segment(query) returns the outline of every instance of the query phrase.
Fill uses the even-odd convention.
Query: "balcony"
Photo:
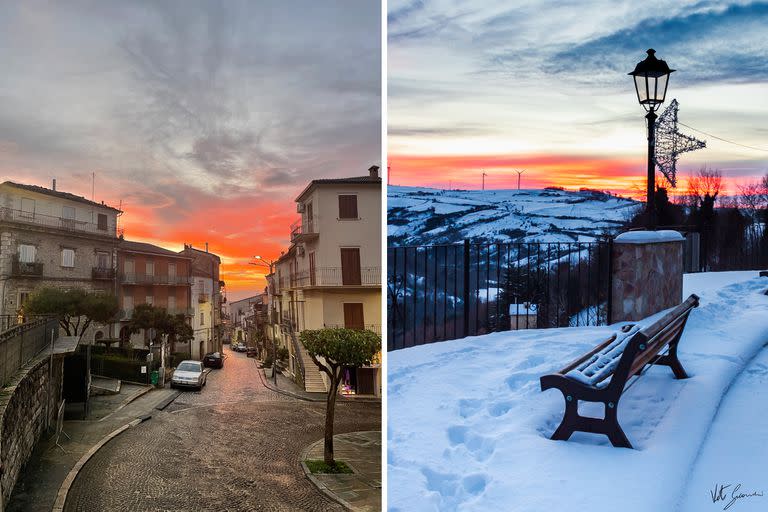
[[[368,330],[373,332],[381,337],[381,324],[365,324],[363,327],[364,330]],[[324,328],[346,328],[346,326],[338,324],[324,324]]]
[[[92,280],[112,280],[116,277],[116,273],[115,269],[109,268],[92,267]]]
[[[169,309],[167,308],[161,307],[161,309],[166,309],[167,313],[172,314],[170,315],[182,314],[188,317],[194,316],[194,309],[190,308],[173,308]],[[121,309],[118,314],[118,319],[121,321],[127,321],[132,319],[133,315],[134,309]]]
[[[12,262],[12,275],[15,277],[41,277],[43,274],[43,263],[39,262],[22,262],[15,258]]]
[[[175,286],[177,285],[186,286],[191,284],[191,277],[187,276],[150,275],[148,274],[125,273],[120,276],[121,283],[128,285],[132,284],[143,285],[168,285]]]
[[[290,281],[292,288],[333,287],[381,287],[381,271],[380,267],[361,267],[359,275],[355,272],[342,272],[342,267],[318,267],[313,271],[305,270],[291,276]]]
[[[319,235],[317,228],[315,219],[308,219],[305,221],[299,220],[295,222],[290,226],[291,236],[291,242],[301,242],[316,239]]]
[[[40,214],[35,212],[29,212],[2,207],[0,210],[0,221],[19,223],[60,230],[71,232],[80,233],[92,234],[115,238],[118,234],[113,230],[109,231],[109,226],[99,225],[98,223],[88,222],[78,220]]]

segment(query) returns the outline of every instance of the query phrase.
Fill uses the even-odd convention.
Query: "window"
[[[123,298],[123,308],[124,310],[129,312],[133,310],[133,296],[131,295],[126,294]]]
[[[176,297],[172,295],[170,296],[169,296],[167,300],[168,302],[168,311],[172,313],[174,313],[176,309]]]
[[[107,269],[111,268],[111,260],[110,253],[106,252],[97,252],[97,267],[100,269]]]
[[[71,229],[74,229],[75,225],[75,207],[63,206],[62,209],[62,217],[61,222],[63,227]]]
[[[146,264],[146,275],[150,276],[154,276],[154,262],[152,261],[147,261]]]
[[[21,200],[21,217],[26,218],[34,218],[35,206],[35,202],[33,199],[23,198]]]
[[[106,214],[98,214],[97,223],[97,227],[99,230],[106,231],[108,228],[108,218]]]
[[[24,263],[34,263],[36,258],[36,247],[32,245],[19,244],[18,249],[18,256],[19,262]]]
[[[168,275],[171,282],[175,282],[176,274],[176,263],[168,263]]]
[[[124,262],[124,270],[125,274],[131,275],[134,273],[135,269],[135,265],[134,260],[130,259],[126,259]]]
[[[61,253],[61,267],[72,268],[74,267],[75,253],[74,249],[64,248]]]
[[[357,195],[339,195],[339,219],[358,219],[357,199]]]
[[[205,317],[203,312],[201,312],[200,315],[200,325],[203,326],[205,325]]]
[[[19,294],[18,300],[18,304],[19,308],[21,308],[25,305],[29,298],[30,294],[30,292],[26,291],[20,291]]]
[[[151,295],[147,295],[145,298],[145,303],[149,305],[153,305],[154,303],[154,297]]]

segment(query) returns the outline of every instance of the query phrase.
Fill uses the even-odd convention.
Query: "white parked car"
[[[190,360],[183,360],[174,371],[171,380],[171,388],[182,387],[191,387],[200,390],[206,383],[207,372],[200,361]]]

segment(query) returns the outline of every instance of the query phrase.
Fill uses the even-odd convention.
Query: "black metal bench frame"
[[[554,387],[561,391],[565,400],[565,411],[562,421],[551,437],[554,440],[568,440],[575,431],[603,434],[607,436],[615,447],[633,448],[619,424],[617,414],[619,401],[626,388],[627,382],[634,376],[640,376],[647,365],[662,365],[670,367],[676,379],[684,379],[688,377],[677,355],[678,345],[690,312],[699,304],[699,296],[691,295],[688,299],[670,311],[657,321],[634,334],[628,342],[612,374],[606,375],[601,381],[610,377],[610,382],[603,387],[584,384],[565,375],[608,346],[616,339],[616,335],[603,342],[591,351],[565,367],[556,373],[542,376],[540,380],[542,392]],[[604,419],[581,416],[578,412],[578,401],[603,403],[605,407]],[[666,354],[658,355],[666,346],[670,347]]]

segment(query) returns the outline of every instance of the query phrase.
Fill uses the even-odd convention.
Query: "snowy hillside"
[[[393,246],[428,244],[457,243],[467,238],[479,242],[590,242],[604,232],[614,232],[628,221],[640,206],[638,202],[597,192],[587,191],[580,192],[557,190],[448,190],[395,186],[388,186],[388,245]]]

